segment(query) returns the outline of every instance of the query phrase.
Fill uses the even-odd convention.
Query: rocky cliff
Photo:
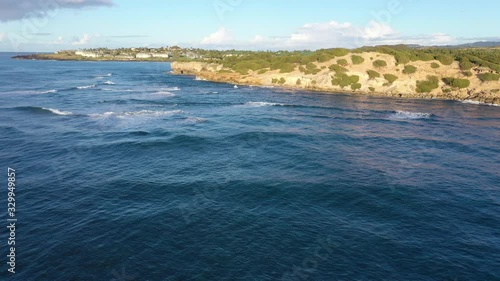
[[[352,54],[322,63],[314,63],[315,71],[311,73],[298,66],[292,72],[284,73],[279,70],[268,70],[250,71],[246,74],[241,74],[226,68],[219,64],[200,62],[172,62],[172,69],[175,74],[184,74],[195,75],[200,78],[216,82],[222,82],[249,85],[273,86],[316,91],[349,93],[404,98],[415,98],[461,100],[468,100],[500,105],[500,81],[483,82],[477,75],[492,72],[490,69],[476,68],[466,75],[460,68],[458,62],[454,62],[450,65],[444,65],[436,61],[421,61],[411,62],[411,66],[417,70],[412,73],[406,69],[404,65],[397,65],[395,58],[390,55],[372,52],[357,54],[363,58],[363,62],[356,64],[350,62]],[[431,77],[437,78],[437,88],[425,92],[417,88],[418,83],[425,81]],[[467,80],[469,85],[465,87],[456,87],[445,82],[448,77]],[[385,66],[375,67],[374,62],[378,60],[386,62]],[[332,65],[338,65],[343,64],[342,70],[332,69]],[[349,82],[341,81],[349,79],[354,80]],[[345,65],[346,60],[349,64]]]

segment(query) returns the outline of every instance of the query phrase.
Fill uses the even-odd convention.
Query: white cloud
[[[86,34],[84,34],[81,38],[76,40],[72,42],[72,45],[84,45],[88,43],[90,41],[91,37],[90,35]]]
[[[251,42],[254,43],[259,43],[264,41],[265,40],[263,36],[259,35],[256,35],[252,40]]]
[[[211,45],[218,48],[232,48],[261,50],[266,49],[283,49],[292,50],[307,49],[314,50],[322,48],[329,48],[338,47],[353,48],[367,46],[391,44],[445,45],[459,43],[457,39],[446,34],[438,33],[429,35],[409,36],[405,36],[397,32],[392,26],[376,21],[371,21],[363,26],[357,26],[349,22],[344,22],[330,21],[321,23],[308,23],[298,28],[291,34],[285,36],[267,37],[258,35],[246,41],[236,41],[224,27],[202,40],[202,45]]]
[[[6,38],[6,34],[4,32],[0,32],[0,42],[4,41]]]
[[[56,41],[53,41],[52,44],[59,45],[64,44],[65,42],[62,36],[59,36]]]
[[[214,45],[231,44],[233,43],[233,39],[231,35],[226,29],[225,27],[221,27],[215,32],[204,38],[201,43],[205,45]]]
[[[29,0],[1,0],[0,3],[1,8],[0,11],[0,21],[10,21],[22,19],[24,17],[47,17],[52,11],[64,8],[73,9],[80,9],[85,7],[108,6],[114,6],[113,0],[63,0],[51,1]]]

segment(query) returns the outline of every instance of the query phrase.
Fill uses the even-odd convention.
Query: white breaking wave
[[[171,87],[169,88],[164,88],[158,89],[161,91],[178,91],[182,90],[178,87]]]
[[[170,92],[166,91],[160,91],[155,93],[159,95],[171,97],[176,96],[176,95]]]
[[[412,112],[404,111],[396,111],[396,113],[391,115],[390,118],[397,119],[426,119],[432,117],[433,115],[429,113]]]
[[[115,83],[111,81],[107,80],[109,81],[106,81],[102,84],[111,85],[115,85]]]
[[[185,122],[190,123],[202,123],[207,122],[207,119],[202,118],[198,117],[189,117],[185,119]]]
[[[265,102],[249,102],[245,103],[245,106],[256,107],[261,107],[278,106],[284,106],[284,104],[275,103]]]
[[[42,109],[47,110],[53,113],[53,114],[65,116],[69,115],[73,115],[73,113],[68,111],[61,111],[56,109],[48,108],[44,108]]]
[[[469,104],[479,105],[496,106],[500,106],[499,104],[494,104],[486,103],[478,101],[470,100],[465,100],[461,101],[462,103]]]
[[[107,112],[99,114],[89,114],[89,116],[95,118],[99,118],[115,116],[119,118],[131,117],[135,116],[152,117],[165,116],[169,116],[178,114],[182,114],[183,112],[182,110],[162,111],[142,110],[141,111],[129,112],[115,113],[117,112]]]
[[[91,84],[93,85],[81,86],[77,87],[77,89],[87,89],[96,87],[96,85],[95,84]]]
[[[36,92],[34,93],[40,94],[44,94],[55,93],[58,91],[54,89],[53,90],[49,90],[45,91]]]

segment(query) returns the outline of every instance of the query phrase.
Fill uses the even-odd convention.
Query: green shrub
[[[394,83],[398,78],[397,76],[390,74],[385,74],[384,77],[390,84]]]
[[[394,56],[396,60],[396,64],[406,64],[410,62],[410,61],[409,57],[405,54],[399,52],[394,55]]]
[[[352,85],[351,83],[351,88],[353,91],[361,89],[362,85],[359,83],[353,83]]]
[[[474,64],[470,62],[470,60],[468,58],[465,57],[461,58],[460,57],[459,65],[462,71],[467,71],[474,67]]]
[[[418,54],[416,58],[417,58],[416,60],[426,61],[430,61],[435,59],[435,58],[432,54],[426,53],[421,53],[419,54]]]
[[[341,66],[348,66],[348,63],[346,59],[340,59],[337,61],[337,65],[338,64]]]
[[[453,91],[451,89],[447,88],[442,91],[445,93],[450,93]]]
[[[370,79],[372,79],[379,78],[380,77],[380,73],[376,71],[372,70],[368,70],[367,73],[368,74]]]
[[[454,62],[454,58],[450,56],[446,55],[438,55],[434,58],[439,61],[444,65],[450,65]]]
[[[473,75],[471,71],[464,71],[463,74],[468,77],[471,77]]]
[[[498,81],[500,79],[500,75],[499,74],[491,73],[482,73],[484,74],[479,74],[478,77],[482,82],[494,81]]]
[[[261,69],[263,70],[259,70],[258,73],[259,74],[264,74],[269,70],[265,69]]]
[[[376,60],[373,62],[373,66],[377,68],[379,68],[386,67],[387,65],[386,61],[382,60]]]
[[[281,77],[278,83],[282,85],[286,83],[286,79],[282,77],[282,79]]]
[[[349,71],[345,68],[337,64],[334,64],[329,67],[329,68],[331,71],[335,71],[337,73],[344,73]]]
[[[359,82],[359,76],[355,75],[350,76],[344,73],[337,73],[332,80],[332,85],[340,86],[342,88],[346,87],[350,85],[355,84]]]
[[[466,79],[461,79],[457,78],[447,77],[448,78],[443,78],[443,82],[448,85],[452,87],[461,89],[466,88],[470,86],[470,81]]]
[[[352,55],[354,56],[351,56],[352,63],[355,65],[357,65],[361,64],[365,61],[363,57],[356,55]]]
[[[429,76],[428,75],[427,80],[420,80],[416,82],[417,88],[418,89],[416,89],[418,93],[429,93],[433,90],[439,88],[439,79],[435,76]]]
[[[297,85],[301,85],[301,79],[297,79],[296,84]]]
[[[294,71],[295,69],[295,65],[294,65],[290,63],[284,63],[286,64],[282,64],[280,68],[280,73],[289,73]]]
[[[273,78],[272,81],[273,84],[277,84],[279,80],[277,78]]]
[[[440,65],[438,63],[434,62],[432,64],[431,62],[431,67],[434,69],[440,68]]]
[[[373,87],[369,87],[369,89],[371,92],[375,92],[375,88]]]
[[[404,68],[403,73],[405,74],[409,74],[407,75],[415,73],[417,70],[418,69],[414,66],[410,65],[406,65]]]

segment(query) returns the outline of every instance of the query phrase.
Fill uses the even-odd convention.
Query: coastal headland
[[[192,61],[188,62],[172,62],[173,73],[193,75],[205,80],[246,85],[282,87],[293,89],[339,93],[347,93],[402,98],[415,98],[471,101],[492,104],[500,104],[500,49],[466,50],[449,50],[431,49],[427,50],[395,49],[384,47],[352,51],[344,49],[323,50],[309,55],[291,54],[284,55],[276,53],[268,54],[257,53],[242,55],[238,57],[226,57],[219,62]],[[268,58],[257,58],[262,55]]]
[[[176,46],[158,49],[96,49],[80,51],[62,51],[51,54],[22,55],[13,58],[20,59],[80,60],[91,61],[159,61],[172,62],[172,70],[174,74],[187,75],[194,75],[203,80],[244,85],[265,86],[336,93],[347,93],[388,97],[456,100],[477,102],[500,105],[500,48],[453,48],[419,47],[397,45],[389,46],[365,47],[351,50],[341,48],[323,49],[315,51],[260,51],[256,52],[231,50],[223,51],[196,49],[184,49]]]

